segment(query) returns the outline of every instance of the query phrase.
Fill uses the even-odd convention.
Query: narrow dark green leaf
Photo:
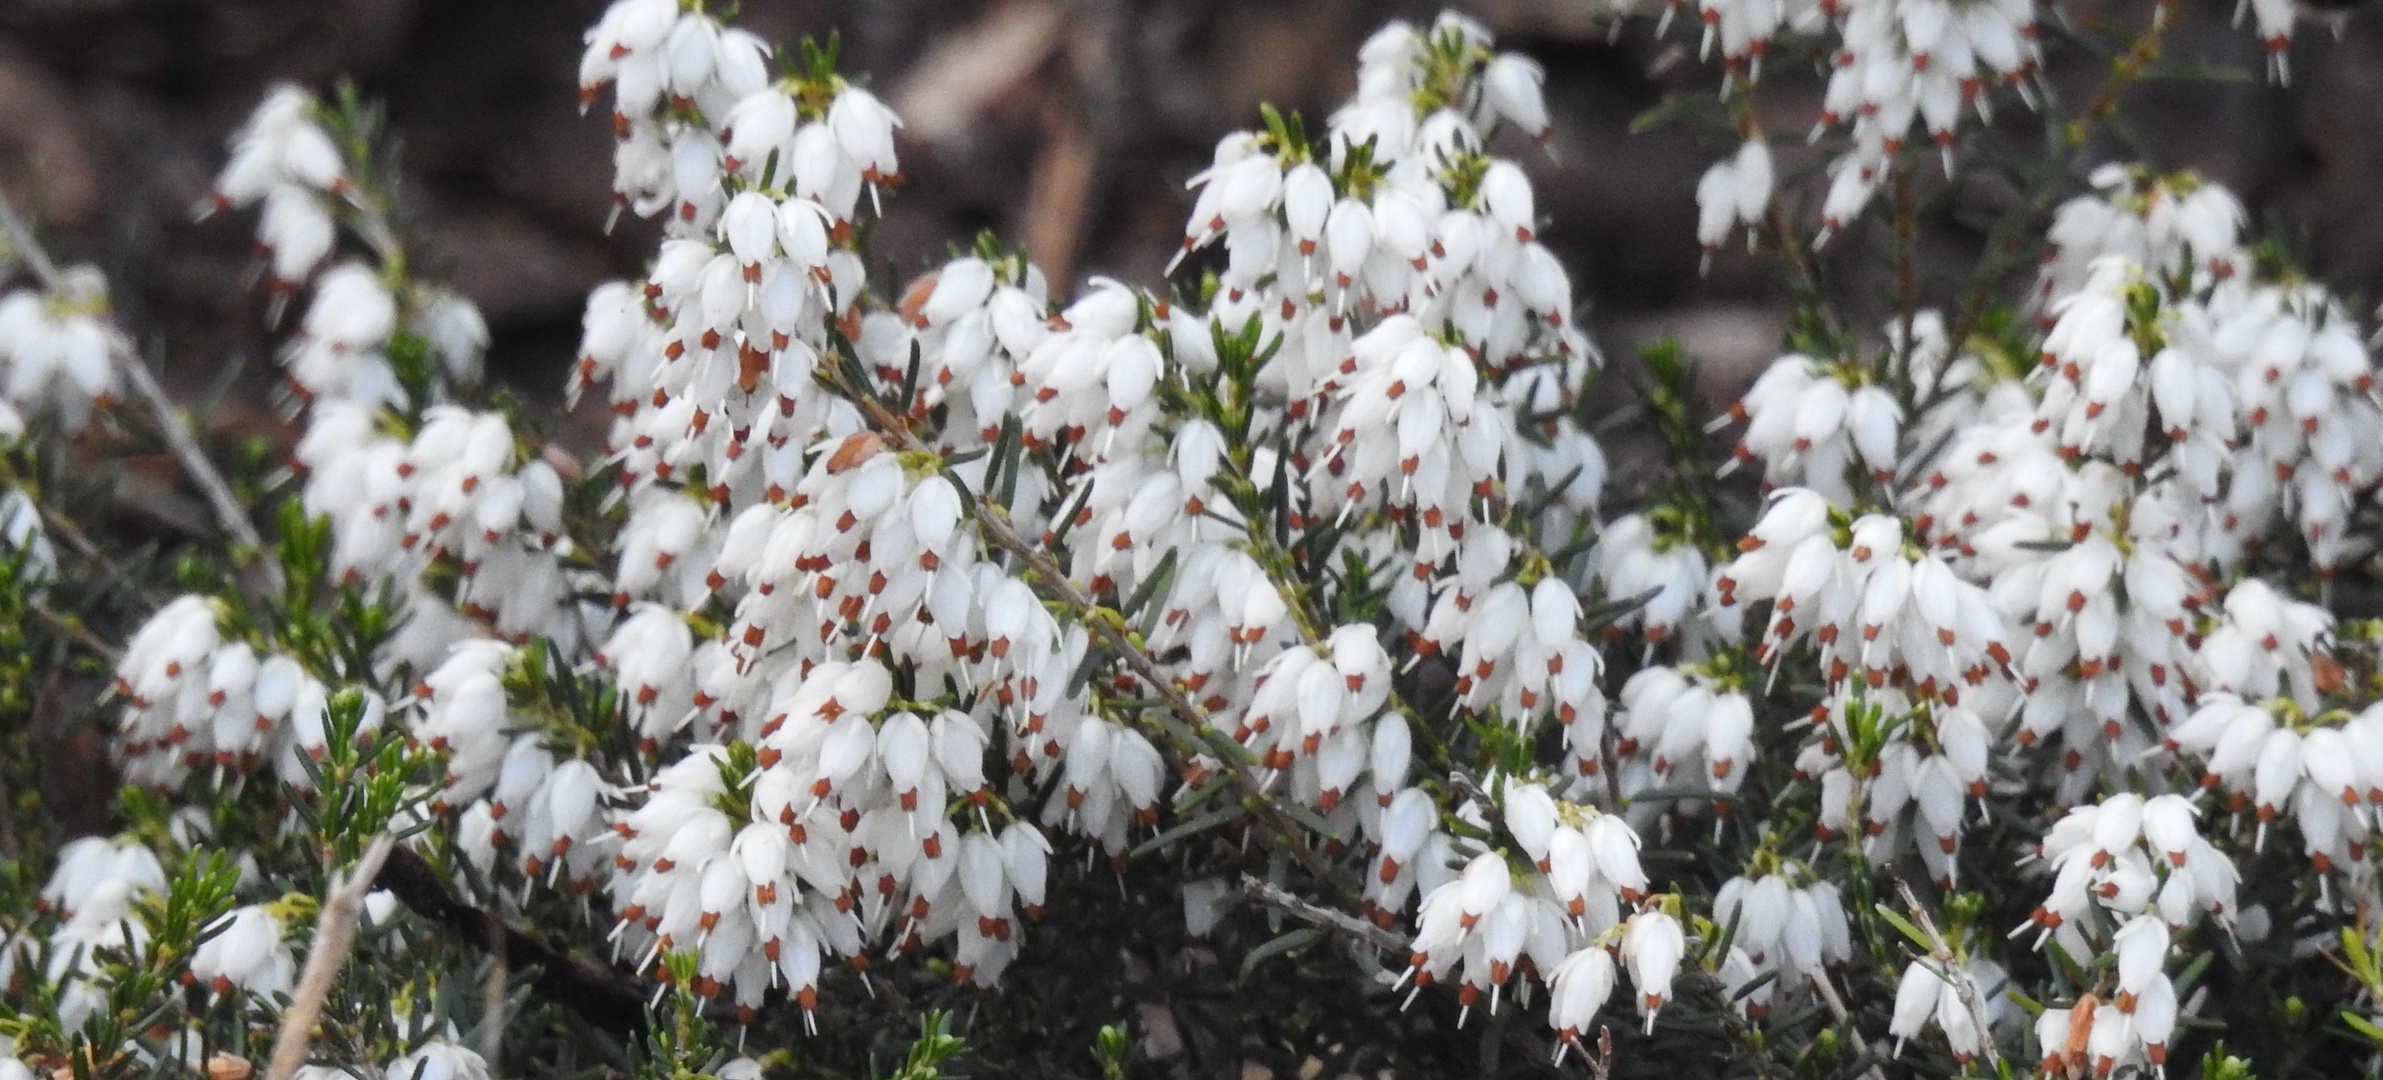
[[[1067,504],[1055,523],[1051,538],[1045,546],[1055,554],[1064,548],[1066,538],[1074,526],[1096,484],[1095,478],[1087,476],[1073,499]]]
[[[987,488],[996,492],[995,502],[1007,510],[1013,506],[1018,474],[1023,462],[1022,426],[1018,416],[1013,413],[1004,416],[994,451],[993,465],[985,481]]]
[[[1323,937],[1323,931],[1316,928],[1302,928],[1273,939],[1251,950],[1245,958],[1238,977],[1240,981],[1246,981],[1258,965],[1271,958],[1286,954],[1309,945]]]
[[[1588,607],[1582,614],[1584,633],[1597,631],[1641,608],[1663,590],[1658,586],[1631,597],[1609,601]]]
[[[1238,806],[1225,806],[1183,821],[1129,851],[1129,858],[1137,858],[1166,849],[1199,833],[1239,819],[1244,815]]]
[[[1178,550],[1170,547],[1162,556],[1160,561],[1136,588],[1125,600],[1119,609],[1124,616],[1131,621],[1171,578],[1177,564]]]

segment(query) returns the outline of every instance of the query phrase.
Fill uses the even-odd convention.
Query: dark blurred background
[[[194,224],[189,213],[222,160],[224,140],[275,80],[326,88],[345,77],[385,105],[403,174],[403,218],[428,269],[480,302],[495,333],[489,368],[533,403],[553,403],[575,345],[583,294],[599,280],[637,273],[655,233],[634,219],[605,235],[611,139],[601,118],[579,116],[573,87],[581,34],[604,0],[0,0],[0,188],[37,215],[61,258],[98,263],[114,282],[122,321],[187,393],[240,365],[242,386],[266,385],[274,339],[262,325],[246,218]],[[840,31],[845,65],[906,115],[905,183],[877,231],[879,262],[907,277],[984,228],[1026,246],[1064,288],[1097,273],[1155,286],[1188,210],[1182,181],[1204,165],[1219,134],[1252,123],[1261,100],[1321,117],[1352,89],[1355,46],[1387,18],[1429,19],[1439,5],[1401,1],[883,0],[866,3],[747,0],[740,21],[777,43]],[[1488,0],[1457,4],[1545,65],[1556,134],[1543,151],[1508,143],[1538,181],[1547,237],[1570,266],[1587,323],[1611,355],[1672,332],[1704,363],[1706,389],[1721,396],[1775,350],[1788,303],[1772,258],[1727,253],[1702,277],[1693,236],[1695,179],[1728,145],[1715,107],[1635,135],[1632,120],[1669,99],[1713,98],[1719,71],[1693,56],[1693,17],[1660,42],[1641,19],[1614,38],[1586,0]],[[2129,93],[2120,122],[2098,132],[2088,157],[2196,167],[2237,188],[2256,219],[2322,278],[2368,303],[2383,293],[2383,20],[2353,9],[2341,38],[2311,13],[2291,53],[2292,84],[2269,85],[2253,37],[2229,26],[2232,0],[2185,0],[2158,74]],[[1992,217],[2025,199],[1990,167],[1967,168],[1950,183],[1932,161],[1923,170],[1926,293],[1945,301],[1977,258]],[[2064,26],[2046,29],[2050,89],[2075,108],[2108,70],[2090,41],[2148,22],[2147,2],[2069,3]],[[1810,63],[1774,53],[1760,96],[1787,175],[1802,159],[1820,84]],[[1885,279],[1869,268],[1892,240],[1876,227],[1833,242],[1825,255],[1856,314],[1884,309]],[[2042,122],[2004,94],[1991,153],[2024,155],[2043,144]],[[216,415],[221,426],[268,422],[244,392]]]

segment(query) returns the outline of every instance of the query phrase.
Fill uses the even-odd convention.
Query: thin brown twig
[[[556,950],[536,935],[513,926],[494,913],[473,905],[454,894],[441,872],[412,848],[396,847],[372,884],[374,888],[386,889],[412,912],[453,932],[461,942],[476,948],[501,950],[507,969],[527,972],[533,994],[572,1011],[593,1026],[606,1030],[633,1033],[642,1030],[646,1022],[644,995],[635,976],[595,961]]]
[[[238,543],[256,553],[269,589],[278,593],[282,587],[280,564],[267,556],[266,542],[230,489],[229,484],[207,457],[178,406],[174,404],[139,357],[127,355],[122,358],[127,380],[158,420],[163,437],[185,472],[203,492],[220,526]]]
[[[93,632],[78,619],[71,618],[52,610],[44,603],[28,599],[25,608],[38,619],[63,633],[83,647],[114,666],[122,660],[122,651]]]
[[[116,339],[115,358],[134,392],[154,416],[173,456],[205,496],[220,526],[235,542],[262,554],[266,543],[220,473],[192,434],[186,419],[150,373],[144,362]],[[46,289],[63,292],[64,278],[29,224],[6,197],[0,195],[0,231],[5,231],[13,248]],[[270,587],[277,592],[281,586],[279,566],[272,559],[259,560]]]
[[[349,873],[334,878],[330,893],[322,907],[307,962],[276,1039],[265,1080],[289,1080],[304,1063],[314,1027],[340,968],[344,965],[364,909],[364,900],[396,842],[385,832],[375,839]]]
[[[1914,156],[1907,153],[1898,168],[1894,169],[1892,196],[1896,242],[1896,282],[1899,336],[1905,347],[1889,355],[1889,365],[1899,352],[1902,362],[1899,371],[1886,371],[1878,373],[1888,378],[1899,399],[1909,402],[1914,396],[1909,367],[1916,321],[1920,306],[1919,235],[1917,197],[1912,177]]]
[[[1410,946],[1409,940],[1369,921],[1338,910],[1319,905],[1298,896],[1287,889],[1245,872],[1241,878],[1244,893],[1254,900],[1321,928],[1336,932],[1372,947],[1403,954]]]
[[[507,929],[502,921],[491,918],[486,946],[490,954],[490,965],[482,984],[482,1039],[479,1052],[484,1060],[494,1063],[499,1061],[506,1022],[504,1011],[510,971]]]
[[[1991,1072],[2000,1066],[1999,1051],[1994,1041],[1981,994],[1968,970],[1958,963],[1956,954],[1940,933],[1927,909],[1921,905],[1907,882],[1897,875],[1894,880],[1895,889],[1910,915],[1930,941],[1932,958],[1942,970],[1938,972],[1939,977],[1952,986],[1970,1018],[1983,1046]]]

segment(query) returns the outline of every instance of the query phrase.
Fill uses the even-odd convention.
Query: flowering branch
[[[187,476],[202,490],[220,527],[245,551],[261,556],[266,544],[225,480],[191,434],[187,422],[138,357],[119,350],[114,359],[141,400],[151,410],[170,449]],[[48,290],[62,291],[67,283],[27,222],[5,196],[0,196],[0,232],[5,232],[14,249]],[[280,589],[280,567],[270,559],[258,560],[271,590]]]
[[[2258,940],[2375,907],[2370,829],[2383,800],[2383,719],[2368,621],[2331,603],[2368,592],[2383,393],[2347,305],[2244,238],[2241,204],[2201,178],[2106,166],[2058,212],[2024,323],[1985,306],[2091,130],[2159,54],[2164,12],[2078,117],[2047,124],[2048,167],[2012,171],[2033,199],[1997,231],[1962,312],[1926,310],[1921,131],[1952,170],[1997,102],[2048,89],[2033,3],[1855,0],[1798,9],[1714,0],[1695,28],[1719,53],[1737,150],[1697,183],[1700,247],[1768,229],[1798,306],[1784,355],[1711,427],[1690,357],[1649,348],[1643,397],[1668,482],[1611,477],[1586,398],[1598,360],[1524,168],[1495,147],[1549,134],[1540,69],[1463,16],[1386,27],[1361,49],[1356,100],[1313,128],[1296,113],[1220,140],[1181,237],[1200,277],[1172,302],[1105,280],[1057,306],[1050,277],[988,235],[892,300],[871,285],[870,212],[900,184],[895,114],[837,69],[834,41],[785,54],[691,0],[616,0],[586,38],[582,100],[609,99],[617,200],[666,236],[645,274],[593,292],[569,392],[609,396],[603,480],[590,484],[468,393],[487,331],[470,303],[410,274],[367,104],[277,87],[235,137],[209,208],[256,207],[276,304],[307,300],[282,361],[305,420],[277,527],[229,505],[223,532],[274,532],[286,587],[260,598],[201,579],[155,613],[114,659],[129,838],[67,844],[47,887],[0,874],[0,984],[14,1054],[51,1061],[248,1045],[282,1019],[274,1080],[308,1058],[420,1080],[475,1080],[574,1051],[578,1031],[652,1027],[638,1071],[759,1080],[764,1062],[729,1058],[729,1015],[771,1045],[800,1022],[821,1065],[856,1039],[818,999],[830,968],[950,951],[891,980],[902,997],[927,973],[990,989],[1021,956],[1075,855],[1130,859],[1189,837],[1236,869],[1247,907],[1230,917],[1215,880],[1184,889],[1185,929],[1283,913],[1406,963],[1396,982],[1499,1017],[1487,1045],[1582,1053],[1605,1076],[1615,1012],[1635,1008],[1628,1046],[1786,1075],[1883,1074],[1882,997],[1895,1050],[2006,1069],[2032,1026],[2047,1075],[2156,1074],[2205,993],[2191,935]],[[203,439],[123,357],[95,272],[41,263],[44,284],[0,297],[5,402],[79,421],[129,380],[186,458]],[[1828,59],[1820,134],[1837,131],[1811,240],[1812,172],[1776,173],[1759,63],[1784,29]],[[463,946],[393,951],[398,986],[426,988],[374,1018],[356,994],[308,1050],[374,886]],[[74,633],[43,523],[113,576],[115,563],[2,468],[9,610]],[[1891,277],[1883,354],[1843,321],[1814,252],[1880,206],[1864,252]],[[2022,926],[2075,965],[2006,959],[1980,920],[2016,880],[1995,850],[2055,809],[2034,854],[2045,897]],[[306,871],[332,881],[303,978],[281,936],[312,898],[233,897]],[[51,708],[62,685],[0,663],[0,721]],[[513,973],[589,1024],[511,1024]],[[1740,480],[1716,491],[1713,430],[1741,422]],[[1372,996],[1363,954],[1301,970]],[[477,1010],[482,1055],[425,1030]],[[166,868],[209,846],[205,888],[169,888]],[[1245,972],[1318,936],[1312,928],[1249,951]],[[1141,858],[1125,890],[1139,904],[1170,868]],[[449,869],[502,891],[502,910],[461,897]],[[2279,0],[2254,0],[2271,53],[2280,47]],[[1553,1029],[1552,1043],[1504,1026],[1516,1007]],[[1940,890],[1933,915],[1902,878],[1918,867]],[[446,867],[387,839],[424,830]],[[542,937],[543,925],[597,929],[603,944]],[[433,967],[490,953],[474,981]],[[2270,873],[2297,841],[2309,874]]]
[[[1932,915],[1919,901],[1908,883],[1898,875],[1894,879],[1895,889],[1910,916],[1924,933],[1930,946],[1930,955],[1940,969],[1938,977],[1953,987],[1962,1006],[1969,1014],[1977,1032],[1991,1031],[1985,1003],[1974,978],[1938,929]],[[1989,1038],[1981,1043],[1989,1068],[2000,1070],[2000,1054],[1995,1042]]]
[[[1985,253],[1972,273],[1970,287],[1955,310],[1953,343],[1965,343],[1987,312],[1993,290],[2022,255],[2043,250],[2045,239],[2034,232],[2038,219],[2049,210],[2070,179],[2070,162],[2062,154],[2048,153],[2041,159],[2042,174],[2035,184],[2023,212],[2008,213],[1990,229]],[[2116,113],[2116,105],[2126,89],[2139,82],[2162,51],[2166,34],[2174,22],[2165,3],[2161,4],[2151,27],[2122,55],[2113,59],[2108,72],[2092,99],[2074,118],[2059,126],[2057,139],[2047,138],[2047,144],[2072,154],[2083,149],[2094,130]]]
[[[1071,616],[1095,635],[1165,700],[1169,711],[1188,733],[1209,727],[1207,712],[1182,691],[1131,638],[1121,618],[1079,589],[1042,546],[1022,537],[1004,509],[983,492],[974,492],[970,509],[986,539],[1024,561],[1030,583],[1065,606]],[[1320,855],[1298,839],[1303,830],[1272,804],[1261,782],[1237,755],[1224,762],[1249,801],[1248,807],[1266,821],[1282,843],[1320,885],[1333,883],[1333,874]],[[823,379],[865,411],[875,428],[904,452],[926,449],[910,432],[908,425],[863,388],[847,386],[831,366],[823,366]],[[1205,744],[1193,744],[1201,749],[1175,746],[1171,763],[1180,774],[1184,753],[1204,752]]]

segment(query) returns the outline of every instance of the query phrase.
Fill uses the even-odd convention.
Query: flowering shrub
[[[279,87],[237,134],[203,216],[254,214],[293,428],[287,471],[226,481],[168,413],[161,432],[224,515],[230,551],[189,565],[114,645],[84,625],[129,600],[81,595],[110,558],[52,506],[59,432],[150,423],[127,402],[153,390],[89,269],[56,270],[10,213],[26,281],[0,303],[9,464],[0,600],[21,658],[0,665],[0,713],[22,729],[43,672],[94,685],[114,721],[122,833],[43,843],[0,884],[0,1073],[471,1077],[524,1068],[753,1078],[800,1062],[878,1072],[886,1035],[931,1012],[901,1072],[927,1078],[960,1047],[947,1009],[965,1004],[988,1066],[1125,1069],[1187,1052],[1195,991],[1247,984],[1250,1041],[1346,1069],[1473,1067],[1447,1033],[1481,1027],[1477,1067],[1641,1072],[2118,1074],[2350,1065],[2383,1044],[2369,836],[2383,788],[2370,540],[2383,413],[2360,315],[2247,235],[2241,204],[2208,180],[2102,164],[2049,216],[2033,281],[1936,308],[1913,285],[1877,334],[1849,326],[1823,292],[1737,404],[1705,407],[1676,346],[1640,356],[1642,424],[1595,426],[1611,390],[1522,165],[1551,130],[1538,67],[1462,17],[1384,27],[1359,52],[1356,97],[1319,124],[1277,113],[1220,141],[1194,192],[1170,291],[1057,282],[988,235],[910,281],[871,280],[867,225],[901,181],[897,116],[812,42],[789,54],[680,0],[617,0],[587,34],[581,104],[611,120],[616,208],[661,225],[647,275],[592,291],[568,397],[611,418],[595,461],[540,441],[476,382],[489,331],[474,307],[409,263],[365,103]],[[2025,2],[1702,4],[1703,51],[1719,50],[1731,144],[1695,189],[1708,254],[1743,233],[1791,269],[1869,215],[1909,216],[1914,173],[1963,161],[1965,125],[2003,105],[2052,112],[2071,152],[2141,61],[2073,116],[2041,81],[2041,19]],[[1775,150],[1754,124],[1764,57],[1791,44],[1825,59],[1824,155]],[[1602,437],[1658,443],[1670,473],[1611,486]],[[1183,995],[1112,993],[1121,955],[1147,988],[1162,956]],[[2252,6],[2281,79],[2290,14]],[[2163,6],[2128,54],[2158,53]]]

